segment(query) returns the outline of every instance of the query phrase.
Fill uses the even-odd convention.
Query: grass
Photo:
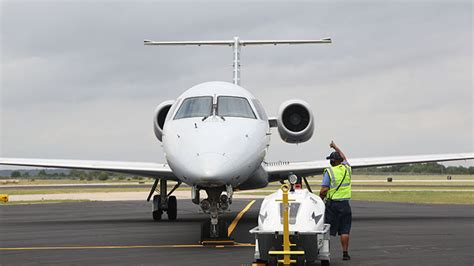
[[[104,183],[108,183],[112,184],[115,183],[123,183],[138,184],[139,182],[143,182],[152,184],[154,180],[148,179],[139,180],[137,179],[133,179],[129,180],[125,179],[121,180],[119,179],[97,180],[90,180],[68,179],[34,179],[34,182],[30,179],[16,179],[17,183],[12,183],[13,179],[8,179],[0,178],[0,185],[39,185],[62,184],[85,184]]]
[[[355,175],[352,177],[353,187],[361,188],[368,185],[372,186],[376,185],[380,185],[384,187],[428,187],[434,185],[438,186],[455,187],[470,186],[474,187],[474,175],[452,175],[452,180],[450,181],[446,179],[446,175],[393,175],[387,174],[386,176],[378,175]],[[319,187],[322,181],[321,175],[307,178],[309,184],[313,187]],[[281,185],[278,183],[272,183],[268,188],[276,188]],[[394,182],[387,182],[387,177],[392,177]],[[426,180],[437,180],[434,182],[430,182]],[[368,182],[363,182],[367,180]]]
[[[53,188],[37,189],[16,189],[0,190],[0,194],[17,195],[22,195],[43,194],[52,194],[75,193],[92,193],[115,192],[149,192],[150,189],[146,188],[76,188],[72,187],[70,188],[65,188],[57,189]]]
[[[414,203],[431,204],[461,204],[474,205],[474,192],[353,192],[353,200],[373,201],[392,202]]]
[[[444,182],[429,182],[419,183],[415,182],[405,183],[390,183],[386,182],[382,183],[362,183],[352,182],[352,189],[404,189],[408,190],[413,189],[421,189],[434,190],[438,189],[446,190],[444,189],[466,190],[474,190],[474,182],[450,182],[452,183]],[[281,184],[274,183],[265,188],[266,189],[274,190],[279,188]],[[313,190],[319,189],[321,183],[310,182],[310,185]]]
[[[37,201],[16,201],[4,203],[0,203],[0,206],[7,205],[19,205],[38,204],[51,204],[58,203],[77,202],[89,202],[89,200],[39,200]]]
[[[474,192],[444,192],[426,191],[416,192],[404,191],[402,192],[352,192],[352,200],[368,201],[389,202],[415,203],[420,204],[453,204],[474,205]],[[254,193],[240,193],[246,195],[267,195],[272,193],[264,192],[258,192]]]
[[[386,175],[371,175],[357,174],[353,175],[353,180],[385,180],[385,182],[388,177],[392,177],[395,180],[447,180],[447,178],[448,174],[440,175],[400,175],[387,173]],[[450,175],[452,178],[452,180],[472,180],[474,179],[474,175]],[[321,179],[320,176],[319,179]]]
[[[413,180],[421,180],[419,181],[428,180],[436,180],[450,182],[446,179],[448,175],[395,175],[391,174],[383,175],[372,175],[354,174],[351,179],[356,181],[360,180],[364,180],[377,181],[386,182],[388,177],[392,177],[394,181]],[[451,175],[452,179],[457,181],[460,180],[474,180],[474,175]],[[309,182],[321,182],[322,178],[322,174],[317,176],[313,176],[307,178]]]

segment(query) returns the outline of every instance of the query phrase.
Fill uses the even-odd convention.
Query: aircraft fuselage
[[[163,129],[163,146],[166,159],[170,167],[179,179],[190,186],[209,187],[216,187],[230,185],[237,187],[247,182],[252,186],[261,187],[266,185],[258,180],[268,180],[264,171],[258,171],[264,159],[270,140],[270,130],[267,116],[260,104],[252,94],[240,86],[225,82],[206,82],[191,88],[178,97],[168,113]],[[241,107],[247,103],[250,108],[245,114],[233,113],[234,109],[246,109]],[[207,115],[207,107],[212,99],[212,107]],[[186,98],[196,103],[185,105]],[[190,117],[184,117],[183,113],[187,110]],[[203,104],[203,108],[194,107],[199,104]]]

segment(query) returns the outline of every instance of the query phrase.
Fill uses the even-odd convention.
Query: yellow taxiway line
[[[243,216],[251,207],[255,202],[257,200],[252,200],[242,211],[238,213],[238,214],[234,219],[228,228],[228,234],[229,238],[230,236],[235,228],[236,228],[237,224],[239,221]]]

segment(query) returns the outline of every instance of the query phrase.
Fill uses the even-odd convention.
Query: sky
[[[143,39],[162,40],[227,40],[237,36],[243,39],[318,39],[331,36],[333,44],[286,46],[261,46],[243,47],[241,57],[241,85],[254,94],[264,105],[269,116],[276,116],[280,104],[289,99],[303,99],[311,105],[316,119],[315,133],[310,141],[297,145],[284,143],[274,128],[267,161],[299,161],[322,160],[330,152],[329,143],[333,139],[350,158],[465,152],[474,151],[473,78],[473,46],[472,1],[383,1],[281,1],[277,2],[231,1],[38,1],[0,1],[1,16],[0,91],[0,157],[10,157],[164,162],[162,145],[154,136],[152,125],[154,108],[161,102],[176,98],[187,89],[202,82],[213,80],[232,81],[232,50],[228,47],[169,47],[143,46]]]

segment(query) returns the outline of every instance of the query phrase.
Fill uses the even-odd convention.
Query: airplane
[[[232,40],[214,41],[158,41],[144,40],[144,45],[195,45],[228,46],[233,48],[233,82],[212,81],[199,84],[188,89],[174,100],[165,101],[158,105],[153,116],[153,125],[155,136],[162,144],[166,161],[162,163],[70,160],[11,158],[0,158],[0,165],[27,166],[109,171],[155,178],[154,183],[148,196],[147,201],[153,197],[153,219],[158,222],[166,211],[169,220],[177,220],[177,199],[172,194],[183,182],[191,187],[191,201],[210,217],[202,229],[203,238],[217,239],[227,237],[227,224],[219,219],[219,215],[230,209],[234,191],[264,188],[271,182],[283,182],[293,175],[301,177],[309,188],[307,177],[319,174],[329,165],[326,160],[302,162],[285,162],[271,163],[264,161],[270,145],[271,128],[277,128],[280,136],[286,143],[302,143],[307,141],[313,136],[315,121],[310,105],[302,100],[296,99],[288,100],[280,105],[277,117],[268,117],[260,101],[248,91],[240,85],[240,47],[255,45],[306,44],[327,44],[333,41],[329,38],[314,40],[242,40],[236,36]],[[384,166],[400,164],[462,160],[474,159],[474,153],[448,154],[350,159],[352,168]],[[168,181],[177,182],[169,192],[167,188]],[[200,190],[206,191],[207,198],[200,199]],[[159,186],[159,194],[153,195]]]

